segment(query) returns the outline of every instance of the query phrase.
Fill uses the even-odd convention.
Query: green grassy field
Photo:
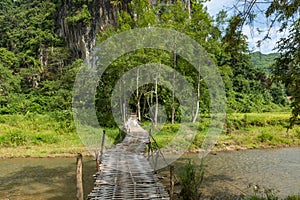
[[[300,146],[300,127],[296,125],[294,128],[287,131],[289,124],[290,113],[250,113],[248,114],[232,114],[227,117],[226,127],[226,131],[219,137],[219,141],[216,148],[226,149],[231,148],[232,145],[234,149],[245,148],[258,148],[279,147]]]
[[[56,114],[43,115],[30,113],[25,115],[0,115],[0,151],[1,157],[7,157],[46,156],[65,155],[83,151],[83,146],[76,133],[73,123],[68,120],[58,120]]]
[[[287,113],[250,113],[244,114],[236,113],[228,115],[221,134],[219,136],[216,144],[214,150],[218,151],[223,150],[234,150],[258,148],[288,147],[300,146],[300,127],[296,125],[295,127],[287,132],[287,128],[289,124],[290,113],[286,112]],[[211,118],[202,116],[197,124],[188,123],[184,124],[189,127],[198,130],[192,143],[189,148],[190,151],[197,151],[201,146],[203,142],[207,137],[207,132]],[[169,124],[158,128],[159,130],[153,134],[155,137],[157,142],[160,147],[165,146],[171,141],[175,139],[177,133],[178,135],[182,134],[178,132],[180,125],[178,124],[173,125]]]
[[[66,117],[54,113],[46,115],[28,113],[25,115],[0,115],[0,157],[22,157],[33,156],[37,157],[58,156],[68,156],[73,155],[79,152],[87,153],[76,131],[73,121]],[[218,141],[214,150],[233,150],[257,148],[287,147],[296,146],[300,146],[300,128],[298,124],[291,130],[287,133],[287,128],[290,113],[250,113],[248,114],[232,114],[228,115],[222,132],[219,136]],[[159,147],[167,146],[173,140],[171,148],[175,151],[182,145],[187,145],[192,144],[188,147],[190,151],[196,151],[200,148],[206,136],[210,120],[210,118],[202,116],[197,123],[184,123],[181,130],[179,124],[165,124],[152,129],[152,133]],[[188,133],[187,129],[195,130],[197,134],[192,142],[184,137]],[[118,137],[118,129],[108,129],[109,137],[113,139]],[[145,123],[145,128],[150,129],[149,123]]]

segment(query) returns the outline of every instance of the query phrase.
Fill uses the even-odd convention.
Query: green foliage
[[[20,89],[20,79],[19,75],[14,73],[13,69],[15,69],[15,68],[18,63],[18,61],[14,53],[10,51],[5,48],[0,48],[0,98],[2,102],[0,105],[2,107],[5,100],[4,99],[8,97],[6,96],[10,93],[18,92]]]
[[[67,23],[71,24],[72,25],[76,25],[81,24],[86,25],[90,23],[92,19],[92,17],[88,9],[88,6],[84,4],[81,9],[76,11],[72,16],[68,16],[66,19]]]
[[[257,136],[257,138],[258,138],[260,142],[265,142],[269,141],[269,142],[273,140],[274,137],[275,136],[270,133],[263,133]]]
[[[279,146],[296,146],[300,144],[299,135],[299,128],[295,128],[294,130],[290,130],[288,134],[286,131],[286,128],[289,124],[290,113],[250,113],[246,114],[236,113],[228,115],[225,126],[226,130],[224,133],[219,136],[218,145],[219,148],[224,149],[234,147],[235,149],[252,148],[261,148]]]
[[[300,31],[300,23],[299,12],[300,0],[289,1],[281,0],[275,0],[271,1],[268,7],[264,10],[256,9],[260,11],[255,11],[256,4],[259,4],[255,0],[251,0],[250,4],[242,3],[245,7],[244,11],[235,16],[237,23],[239,28],[243,26],[245,21],[247,21],[246,17],[249,17],[248,21],[252,23],[256,14],[255,12],[261,12],[265,13],[265,15],[271,22],[269,26],[270,29],[277,27],[276,22],[280,24],[279,32],[283,32],[288,33],[287,36],[282,37],[276,44],[275,48],[279,53],[276,59],[275,58],[276,62],[272,66],[271,71],[275,81],[276,80],[280,83],[284,83],[284,84],[288,91],[288,93],[292,98],[291,109],[292,107],[292,116],[290,122],[290,129],[296,124],[299,119],[300,111],[300,97],[299,93],[300,85],[300,75],[299,71],[300,55],[299,51]],[[270,39],[270,30],[265,34],[264,40]],[[262,41],[259,41],[258,44],[260,45]]]
[[[0,81],[0,114],[35,112],[41,113],[51,111],[55,109],[70,109],[72,85],[76,74],[69,72],[74,71],[78,65],[75,64],[67,66],[70,61],[70,57],[69,50],[64,46],[64,42],[56,33],[57,26],[56,21],[58,7],[62,5],[60,1],[40,1],[36,0],[32,1],[24,0],[19,1],[4,1],[0,8],[1,18],[0,16],[1,32],[1,36],[0,43],[3,48],[0,48]]]
[[[239,114],[235,113],[227,116],[226,124],[227,128],[231,128],[233,130],[238,130],[246,127],[253,126],[261,127],[268,126],[276,126],[278,125],[282,126],[286,126],[288,124],[288,120],[289,116],[287,113],[255,113]]]
[[[9,133],[0,135],[0,146],[9,147],[26,146],[33,145],[52,144],[58,143],[59,139],[54,136],[49,134],[38,134],[24,133],[23,131],[16,129],[18,130],[13,130],[10,132]]]
[[[276,63],[272,66],[274,67],[273,71],[274,75],[279,79],[276,80],[282,81],[285,85],[289,93],[292,97],[292,104],[291,102],[292,112],[291,122],[290,129],[296,123],[299,117],[300,113],[300,92],[299,94],[300,86],[300,51],[298,47],[299,46],[300,36],[299,30],[300,28],[300,20],[299,18],[294,22],[293,22],[289,30],[289,37],[281,39],[278,44],[278,49],[280,53],[280,57],[276,59]],[[287,8],[274,8],[279,12]],[[299,5],[299,1],[297,1]]]
[[[11,70],[5,66],[3,66],[0,62],[0,95],[1,97],[6,96],[10,93],[16,92],[20,90],[20,78],[18,75],[14,75],[12,70]]]
[[[295,196],[289,196],[284,200],[299,200],[300,198],[300,196],[293,195]]]
[[[181,190],[180,195],[180,199],[187,200],[199,200],[201,196],[201,193],[199,188],[203,181],[204,177],[204,171],[205,171],[203,162],[203,160],[201,165],[199,166],[194,165],[190,159],[189,161],[179,175]]]
[[[279,53],[276,53],[264,54],[260,52],[255,52],[250,54],[251,56],[251,60],[254,66],[259,69],[263,70],[265,72],[270,75],[271,73],[271,67],[275,62],[276,58],[280,57],[279,56]]]
[[[70,113],[72,98],[72,88],[76,74],[79,70],[82,60],[75,60],[66,42],[59,34],[61,20],[60,11],[66,6],[66,2],[59,0],[52,1],[28,0],[21,0],[17,1],[3,0],[0,4],[0,114],[25,114],[29,112],[42,113],[57,112],[64,124],[62,126],[68,128],[71,120]],[[269,71],[265,70],[267,63],[271,62],[275,55],[264,56],[257,53],[251,54],[252,58],[262,57],[261,62],[252,64],[245,36],[240,29],[244,20],[238,17],[228,18],[225,12],[220,13],[215,21],[208,13],[201,1],[191,1],[191,12],[189,13],[182,1],[175,1],[171,4],[162,4],[153,5],[147,0],[135,0],[128,3],[116,0],[111,2],[114,11],[119,10],[118,16],[111,17],[117,19],[116,26],[100,32],[98,36],[99,41],[103,41],[113,34],[134,28],[147,27],[158,27],[171,28],[184,33],[188,35],[204,47],[217,65],[226,87],[227,107],[229,112],[265,112],[280,108],[286,105],[284,84],[269,84]],[[102,76],[98,86],[96,98],[97,115],[102,126],[111,127],[116,126],[111,111],[111,95],[117,80],[125,73],[137,66],[149,63],[159,63],[174,67],[176,71],[181,73],[197,88],[200,81],[200,113],[210,113],[210,95],[202,76],[198,78],[198,72],[187,61],[171,52],[149,49],[142,49],[122,56],[114,62]],[[69,0],[66,22],[79,32],[84,27],[92,22],[93,0]],[[284,72],[291,68],[295,79],[285,79],[281,77],[288,89],[288,93],[293,96],[292,103],[294,110],[294,119],[297,114],[298,104],[298,88],[297,69],[298,60],[293,60],[294,56],[280,55],[280,63],[293,63],[293,68],[284,67]],[[159,103],[164,106],[167,114],[167,121],[171,121],[172,108],[175,104],[175,122],[191,120],[182,118],[178,101],[172,101],[172,91],[164,87],[164,83],[160,82],[158,89]],[[129,103],[132,110],[136,110],[136,102],[138,98],[142,103],[142,110],[143,120],[146,120],[154,99],[154,86],[150,84],[140,87],[140,97],[133,95]],[[281,45],[282,49],[286,49],[283,43],[296,44],[292,39],[286,39]],[[297,35],[297,22],[290,33]],[[271,12],[281,9],[273,5]],[[197,144],[203,140],[199,135]],[[277,74],[286,74],[280,69]],[[232,121],[232,127],[237,126]],[[166,126],[164,132],[169,132]],[[199,129],[205,130],[205,126]]]
[[[61,144],[68,140],[73,141],[73,145],[77,143],[79,139],[75,133],[75,126],[69,111],[58,111],[60,112],[50,113],[46,114],[28,113],[24,115],[0,115],[0,147],[29,146],[36,146],[50,144]]]

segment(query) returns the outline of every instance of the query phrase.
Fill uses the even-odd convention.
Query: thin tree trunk
[[[136,94],[137,102],[136,106],[137,108],[136,107],[137,111],[137,117],[138,121],[141,121],[141,111],[140,104],[139,89],[139,69],[137,69],[136,85]]]
[[[155,108],[154,119],[154,123],[155,127],[157,125],[158,111],[158,76],[156,76],[155,85]]]
[[[124,91],[124,84],[125,84],[123,79],[122,78],[122,83],[120,87],[122,95],[120,98],[120,102],[121,106],[120,104],[121,114],[122,117],[124,128],[127,120],[126,117],[126,101]]]
[[[186,0],[186,5],[185,5],[188,13],[189,15],[189,19],[191,19],[191,4],[190,0]]]
[[[197,119],[199,111],[200,104],[199,100],[200,102],[200,79],[201,81],[200,72],[200,64],[198,67],[198,75],[197,90],[197,99],[196,106],[196,110],[193,116],[192,122],[195,123]]]
[[[120,112],[123,124],[123,128],[124,126],[125,128],[126,120],[124,117],[123,100],[123,96],[121,96],[119,100],[120,108]],[[120,93],[123,89],[122,84],[120,84]]]
[[[172,103],[171,110],[172,108],[171,119],[171,123],[174,124],[175,120],[175,87],[176,77],[176,73],[175,68],[176,70],[176,64],[177,60],[176,51],[174,51],[174,64],[173,62],[174,66],[173,79],[172,97]]]
[[[124,98],[123,100],[122,106],[123,110],[123,120],[124,124],[125,124],[127,120],[126,119],[126,103]]]

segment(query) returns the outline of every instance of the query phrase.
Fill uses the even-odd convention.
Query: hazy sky
[[[259,33],[255,30],[258,28],[262,30],[267,30],[268,22],[268,21],[264,16],[260,15],[257,20],[254,21],[254,25],[252,28],[249,26],[245,26],[243,30],[244,32],[248,37],[249,46],[250,50],[256,51],[260,51],[264,53],[269,53],[274,52],[273,49],[276,45],[276,43],[283,35],[284,37],[284,33],[278,33],[275,28],[271,30],[271,40],[268,40],[263,42],[261,47],[259,49],[256,44],[259,40],[263,38],[265,34],[263,33]],[[227,9],[231,11],[232,12],[234,12],[232,8],[231,10],[229,9],[233,7],[233,5],[237,5],[237,0],[212,0],[204,5],[208,6],[207,7],[209,13],[214,16],[222,9],[227,10]]]

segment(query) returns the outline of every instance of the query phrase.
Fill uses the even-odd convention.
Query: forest
[[[18,0],[0,0],[0,157],[4,162],[0,161],[0,187],[7,198],[39,198],[35,195],[64,195],[53,199],[74,199],[75,164],[73,159],[81,151],[85,159],[85,166],[84,183],[88,192],[92,190],[94,179],[95,159],[98,173],[102,165],[102,152],[123,140],[127,130],[126,121],[134,114],[147,135],[140,144],[148,154],[148,162],[156,156],[155,166],[160,155],[169,166],[163,154],[183,156],[175,162],[175,173],[179,174],[175,188],[180,185],[181,191],[178,195],[184,199],[200,199],[202,185],[214,190],[212,194],[221,199],[280,199],[272,189],[250,183],[248,179],[242,179],[244,175],[250,178],[256,177],[271,184],[286,184],[282,188],[289,192],[298,192],[296,176],[288,170],[296,170],[300,138],[300,0],[236,0],[230,9],[221,11],[215,16],[210,15],[205,5],[209,0]],[[171,31],[186,36],[203,48],[205,63],[195,67],[189,60],[195,60],[191,43],[172,43],[170,49],[143,48],[124,53],[112,61],[103,73],[85,66],[103,65],[97,61],[98,51],[109,57],[115,57],[113,50],[125,51],[123,47],[140,38],[118,38],[120,43],[109,44],[110,39],[135,30],[155,30],[165,30],[165,39],[160,42],[171,41],[167,33]],[[251,51],[243,27],[253,25],[258,15],[266,17],[266,31],[256,30],[265,36],[256,43],[258,47],[268,40],[273,40],[269,34],[273,31],[285,37],[279,38],[272,54]],[[222,80],[212,84],[224,86],[224,98],[218,99],[219,94],[211,92],[207,77],[202,72],[206,65],[215,67]],[[116,152],[116,166],[127,166],[130,161],[123,162],[126,157],[119,152],[127,152],[135,158],[140,157],[136,152],[139,135],[129,135],[132,139],[125,148]],[[209,174],[209,169],[215,165],[235,175],[237,169],[245,170],[235,179],[248,185],[244,191],[253,189],[254,195],[248,197],[226,173]],[[261,156],[265,150],[255,151],[262,148],[290,147],[293,157],[289,157],[284,148],[281,154],[272,154],[274,159]],[[203,158],[198,164],[194,164],[205,150],[220,163],[208,166]],[[218,111],[224,108],[226,116],[222,122],[217,121],[222,113],[215,113],[212,105],[218,101],[225,102]],[[178,93],[188,99],[191,87],[195,104],[182,106]],[[242,196],[229,196],[228,183],[238,192]],[[159,181],[164,181],[174,189],[174,180],[162,176]],[[140,183],[144,188],[145,181],[135,182],[130,170],[130,181],[134,181],[134,191]],[[243,153],[245,165],[241,165],[235,153]],[[226,154],[235,156],[226,160],[222,157]],[[180,53],[181,44],[188,54]],[[299,196],[289,196],[285,199],[299,199]],[[214,184],[217,179],[221,182],[220,188]],[[141,162],[134,167],[145,168]],[[192,163],[191,154],[197,157]],[[77,79],[81,74],[86,79]],[[46,188],[57,187],[54,191]],[[95,92],[90,99],[90,91]],[[225,166],[232,163],[231,169]],[[98,79],[95,86],[93,78]],[[101,160],[99,155],[101,142]],[[104,180],[104,185],[111,185]],[[280,167],[285,171],[279,173]],[[143,70],[145,65],[149,71]],[[117,176],[123,177],[118,171]]]
[[[93,0],[70,0],[66,1],[58,0],[1,0],[0,5],[0,27],[1,32],[0,49],[0,112],[5,123],[7,116],[45,115],[63,123],[64,127],[73,131],[75,127],[72,123],[72,94],[73,86],[77,73],[93,48],[98,44],[115,34],[132,29],[146,27],[157,27],[168,28],[186,34],[200,44],[208,53],[217,67],[222,77],[226,92],[226,113],[260,113],[291,110],[291,127],[297,122],[300,110],[299,32],[299,18],[297,14],[300,2],[296,0],[289,3],[279,0],[272,1],[265,12],[266,16],[282,24],[281,31],[288,30],[289,36],[280,40],[277,44],[277,54],[264,55],[259,52],[250,52],[246,38],[242,31],[243,24],[251,23],[254,13],[246,12],[232,16],[228,15],[226,11],[222,11],[215,17],[210,16],[202,1],[193,0],[188,3],[180,1],[164,2],[151,2],[144,0],[122,1],[118,0],[101,2]],[[99,82],[95,99],[98,120],[101,126],[112,128],[116,126],[112,113],[111,96],[116,83],[122,75],[137,66],[148,63],[160,63],[171,67],[182,74],[193,85],[198,96],[197,115],[191,116],[190,121],[197,121],[198,112],[204,115],[210,113],[210,99],[208,89],[197,71],[191,67],[187,61],[175,53],[151,49],[142,49],[124,55],[115,60],[104,73]],[[151,118],[152,107],[157,103],[164,106],[166,114],[166,121],[173,124],[182,121],[178,101],[171,90],[158,83],[158,85],[150,84],[139,87],[139,92],[132,95],[129,104],[130,110],[137,113],[140,121],[158,120]],[[253,2],[248,5],[250,10]]]

